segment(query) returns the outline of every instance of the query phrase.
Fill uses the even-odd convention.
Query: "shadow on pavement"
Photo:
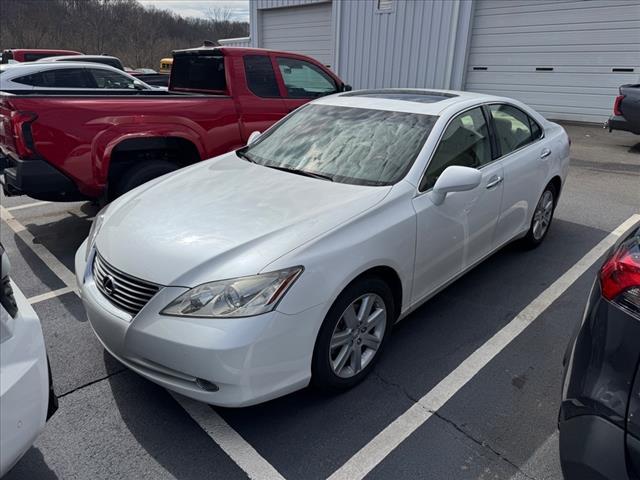
[[[2,480],[24,480],[28,479],[47,480],[57,480],[58,477],[48,466],[41,451],[36,447],[31,447],[13,469],[4,476]]]

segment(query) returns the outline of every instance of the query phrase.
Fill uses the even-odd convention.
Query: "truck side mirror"
[[[250,135],[248,139],[247,145],[251,145],[253,143],[261,136],[261,132],[257,131],[253,131]]]
[[[353,90],[353,87],[351,85],[347,84],[343,84],[342,87],[342,91],[344,92],[348,92]]]

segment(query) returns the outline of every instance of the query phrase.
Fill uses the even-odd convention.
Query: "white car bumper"
[[[3,311],[3,321],[7,326],[8,336],[0,345],[0,477],[9,471],[13,466],[31,446],[44,428],[47,417],[49,401],[49,382],[48,367],[45,346],[40,322],[35,312],[18,288],[12,284],[15,299],[18,306],[18,313],[15,318],[11,318]]]
[[[123,364],[148,379],[168,389],[209,404],[228,407],[248,406],[281,396],[304,387],[310,382],[311,362],[316,335],[325,313],[323,304],[296,315],[289,315],[276,311],[257,316],[241,318],[191,318],[160,315],[160,311],[187,289],[180,287],[163,287],[134,318],[109,302],[96,286],[91,269],[85,261],[85,243],[76,253],[75,264],[76,275],[89,321],[105,349]],[[209,391],[201,387],[202,380],[213,383],[219,390]]]

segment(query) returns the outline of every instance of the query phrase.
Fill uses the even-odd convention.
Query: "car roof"
[[[6,70],[11,72],[12,74],[21,75],[56,69],[81,68],[95,68],[113,71],[123,74],[126,74],[121,70],[104,64],[89,62],[41,62],[28,62],[16,64],[7,64],[3,65],[3,71],[5,66],[11,65]]]
[[[316,104],[362,108],[434,115],[439,115],[446,109],[457,105],[461,107],[493,100],[501,100],[500,97],[471,92],[433,89],[412,89],[400,88],[390,89],[359,90],[323,97],[312,102]]]
[[[71,59],[77,62],[77,63],[81,63],[81,60],[75,60],[78,59],[110,59],[118,61],[120,60],[117,57],[105,55],[61,55],[59,56],[46,57],[35,61],[38,63],[42,63],[53,62],[64,60]]]

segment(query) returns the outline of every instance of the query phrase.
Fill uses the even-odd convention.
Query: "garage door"
[[[289,51],[308,55],[326,65],[332,65],[333,55],[331,29],[331,3],[321,3],[311,5],[264,10],[258,11],[261,18],[261,47]]]
[[[610,114],[619,84],[636,83],[640,80],[640,2],[636,0],[590,0],[586,1],[514,0],[507,2],[500,0],[479,0],[476,5],[466,76],[466,90],[511,96],[529,104],[549,118],[594,122],[603,122]]]

